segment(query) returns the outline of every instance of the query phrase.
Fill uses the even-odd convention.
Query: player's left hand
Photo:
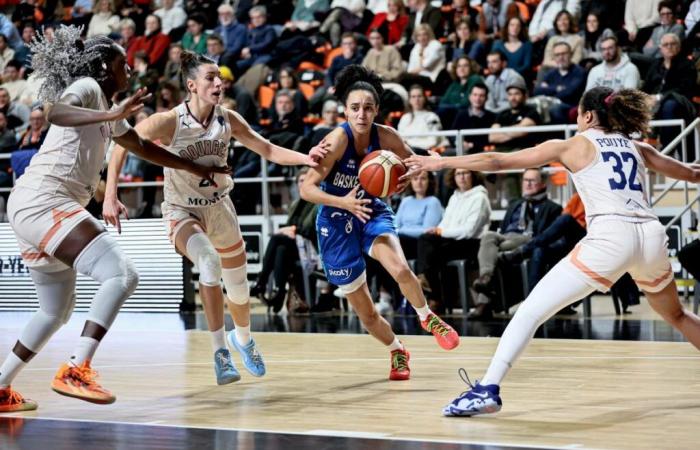
[[[317,167],[320,162],[328,153],[331,147],[331,143],[324,139],[315,146],[311,148],[308,154],[308,160],[306,164],[311,167]]]
[[[230,175],[232,171],[231,167],[227,166],[204,166],[194,163],[193,163],[189,170],[191,172],[205,180],[209,181],[214,187],[218,187],[218,184],[215,182],[214,177],[217,174],[225,174]]]
[[[429,152],[429,156],[412,155],[403,161],[406,166],[407,166],[408,170],[403,176],[398,179],[401,181],[408,180],[422,171],[434,171],[441,170],[440,165],[440,160],[441,158],[439,154],[435,152]]]

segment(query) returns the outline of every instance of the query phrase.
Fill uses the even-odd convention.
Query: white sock
[[[486,374],[484,375],[483,379],[479,381],[479,384],[483,386],[496,384],[500,385],[502,380],[503,380],[508,372],[511,368],[511,366],[508,362],[497,359],[494,357],[491,362]]]
[[[27,364],[27,363],[20,359],[15,353],[11,351],[5,360],[0,368],[0,388],[5,388],[9,386],[12,382],[16,376]]]
[[[225,337],[225,327],[222,326],[219,330],[211,331],[210,334],[212,347],[215,352],[222,348],[226,348]]]
[[[251,339],[250,326],[243,326],[235,325],[234,331],[237,342],[241,345],[248,345]]]
[[[420,320],[423,321],[427,319],[427,318],[432,312],[429,307],[427,303],[422,307],[417,307],[413,306],[414,310],[416,311],[419,316]]]
[[[404,348],[403,344],[399,341],[398,337],[395,336],[393,342],[391,343],[387,346],[389,350],[389,351],[400,350],[404,350]]]
[[[69,362],[79,367],[83,362],[88,361],[92,359],[100,343],[101,342],[91,337],[81,336],[70,358]]]

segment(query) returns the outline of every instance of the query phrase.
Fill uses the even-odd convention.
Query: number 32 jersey
[[[587,223],[595,216],[608,215],[626,216],[635,221],[644,221],[657,218],[649,205],[646,194],[646,170],[644,162],[633,141],[620,133],[607,133],[598,129],[589,129],[581,133],[596,147],[596,156],[588,166],[581,170],[572,174],[572,178],[585,206]]]
[[[226,112],[219,105],[215,105],[206,127],[202,124],[192,115],[186,102],[183,102],[174,109],[177,114],[177,125],[171,142],[167,149],[171,152],[183,158],[204,166],[223,166],[227,164],[228,148],[231,137],[231,129]],[[217,203],[226,196],[233,186],[233,181],[228,174],[215,174],[216,187],[208,181],[184,170],[165,168],[164,199],[167,203],[189,208],[206,207]]]

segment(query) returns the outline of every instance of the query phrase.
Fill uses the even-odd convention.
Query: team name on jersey
[[[224,159],[227,155],[227,147],[223,140],[199,140],[194,143],[189,145],[184,149],[179,151],[179,156],[186,159],[195,160],[204,156],[215,155]]]
[[[353,188],[358,184],[358,176],[356,175],[343,174],[338,172],[333,179],[332,184],[337,187],[346,189]]]
[[[631,148],[629,140],[622,138],[615,138],[611,137],[609,138],[595,138],[596,142],[602,147],[620,147]]]

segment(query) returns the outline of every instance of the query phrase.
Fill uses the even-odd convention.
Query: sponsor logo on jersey
[[[321,227],[320,232],[322,236],[327,237],[329,235],[329,231],[327,227]]]
[[[184,149],[179,151],[179,156],[185,159],[194,160],[204,156],[215,155],[221,158],[225,158],[227,155],[227,146],[223,140],[199,140],[194,143],[189,145]]]
[[[340,172],[336,173],[332,183],[334,186],[345,189],[351,189],[355,187],[358,183],[358,176],[354,175],[344,174]]]
[[[356,168],[356,163],[355,159],[350,159],[347,161],[347,165],[348,169],[353,170],[357,169]]]
[[[346,279],[350,277],[352,273],[352,269],[350,268],[345,268],[341,269],[329,269],[328,271],[329,275],[337,277],[341,277],[344,279]]]

